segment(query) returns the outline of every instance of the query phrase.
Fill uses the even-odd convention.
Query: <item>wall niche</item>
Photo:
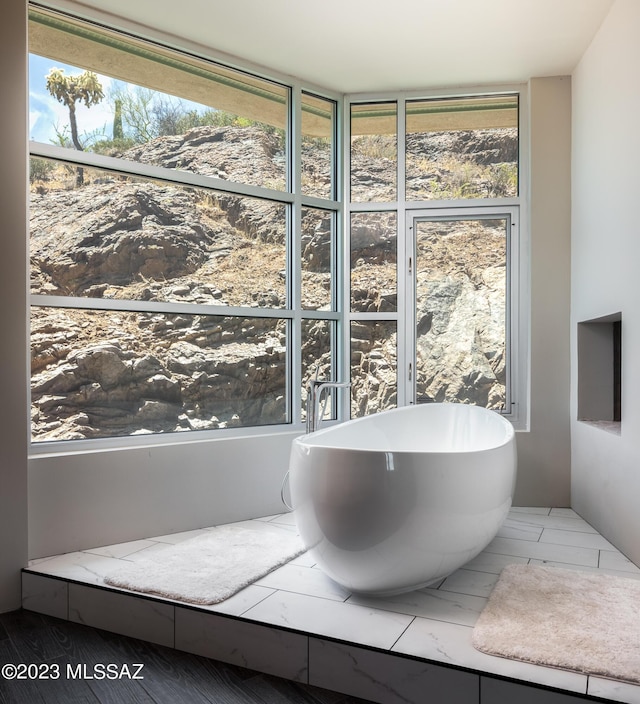
[[[622,363],[622,313],[615,313],[610,315],[578,323],[577,339],[578,357],[578,420],[588,423],[619,434],[621,429]]]

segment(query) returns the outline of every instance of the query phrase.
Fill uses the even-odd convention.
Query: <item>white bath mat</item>
[[[514,564],[503,570],[473,630],[472,642],[477,649],[490,654],[640,684],[640,580],[557,568]]]
[[[119,568],[105,577],[105,583],[114,586],[196,604],[206,605],[220,602],[302,553],[305,549],[300,538],[292,531],[259,525],[255,527],[242,523],[217,527],[207,533],[163,549],[155,550],[146,557]]]

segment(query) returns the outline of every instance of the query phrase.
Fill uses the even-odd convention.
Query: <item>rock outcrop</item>
[[[283,423],[288,405],[287,370],[288,324],[285,320],[243,315],[192,315],[185,304],[286,308],[286,207],[269,201],[138,179],[85,169],[83,187],[66,186],[62,166],[58,167],[60,181],[33,185],[31,204],[31,252],[32,294],[144,301],[148,311],[77,309],[37,306],[32,308],[32,427],[35,440],[70,439]],[[504,268],[497,255],[478,256],[485,246],[469,232],[448,239],[449,253],[431,254],[427,283],[422,272],[418,284],[426,289],[418,304],[418,355],[424,369],[417,388],[421,400],[454,400],[499,406],[504,380],[503,330]],[[161,138],[121,154],[123,158],[283,189],[284,161],[280,135],[253,127],[199,127],[182,136]],[[352,237],[352,309],[385,313],[396,310],[396,223],[386,213],[354,219]],[[355,414],[374,412],[396,404],[396,322],[361,321],[352,323],[352,409]],[[320,311],[330,302],[331,224],[326,212],[307,208],[303,215],[303,307]],[[301,338],[304,373],[330,368],[329,331],[324,321],[307,321]],[[326,191],[325,152],[319,152],[316,166],[306,144],[305,165],[306,192],[313,194],[315,173],[318,193]],[[383,183],[390,177],[384,159],[360,167],[362,183]],[[482,159],[504,159],[503,145],[486,142]],[[168,312],[159,309],[165,302],[175,307]]]

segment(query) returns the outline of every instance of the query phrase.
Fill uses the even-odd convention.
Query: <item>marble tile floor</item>
[[[437,585],[386,599],[353,595],[329,579],[306,553],[219,604],[202,608],[105,586],[104,575],[126,560],[135,561],[154,551],[205,532],[207,528],[34,560],[23,572],[23,608],[298,681],[382,703],[409,702],[432,702],[498,704],[508,700],[529,704],[569,704],[581,701],[608,701],[640,704],[640,687],[592,676],[513,661],[480,653],[471,646],[471,631],[503,567],[511,563],[547,564],[571,569],[595,571],[640,579],[639,569],[571,509],[513,508],[496,538],[480,555]],[[252,520],[266,531],[297,530],[292,513]]]

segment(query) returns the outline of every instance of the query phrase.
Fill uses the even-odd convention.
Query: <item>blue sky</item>
[[[58,143],[56,139],[56,129],[62,133],[69,125],[69,115],[68,108],[56,100],[46,89],[46,77],[52,68],[64,69],[65,75],[73,76],[83,73],[84,69],[68,65],[61,62],[36,55],[29,54],[29,132],[31,140],[46,143]],[[88,108],[80,103],[76,103],[76,111],[78,130],[81,140],[83,135],[97,131],[104,134],[106,138],[111,138],[113,129],[113,109],[108,95],[113,89],[123,87],[133,90],[134,84],[123,82],[98,73],[105,97],[101,102]],[[186,109],[205,110],[205,106],[184,99],[174,98],[182,103]]]
[[[30,139],[46,143],[55,141],[57,127],[60,132],[69,125],[68,108],[54,99],[46,89],[46,77],[52,67],[63,69],[66,75],[78,75],[85,70],[50,59],[30,54],[29,59],[29,129]],[[103,129],[109,137],[112,133],[113,113],[108,97],[109,89],[117,82],[107,76],[98,75],[106,97],[102,102],[89,108],[79,103],[76,108],[79,135]]]

